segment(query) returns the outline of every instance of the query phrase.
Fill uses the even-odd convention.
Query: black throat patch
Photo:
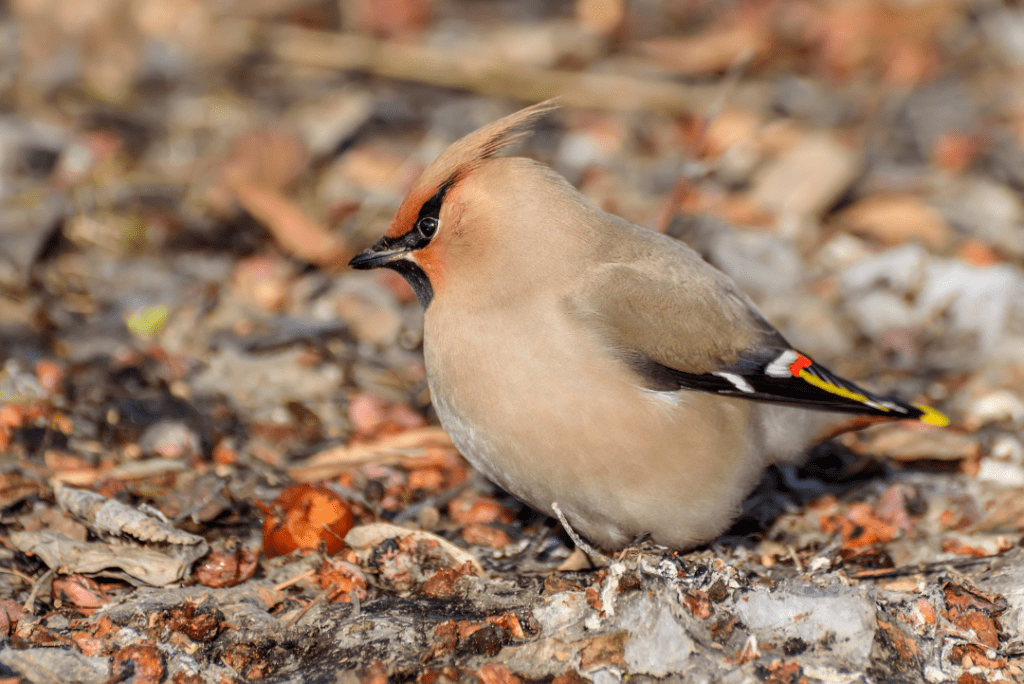
[[[419,232],[418,225],[421,220],[428,217],[439,221],[441,209],[445,195],[454,182],[453,178],[440,185],[439,191],[422,205],[412,228],[404,234],[392,240],[382,238],[383,247],[389,249],[399,249],[412,252],[425,248],[430,243],[433,236],[428,237]],[[435,295],[428,277],[421,267],[409,259],[395,259],[384,266],[399,273],[407,282],[415,293],[422,307],[426,310]]]
[[[413,290],[421,306],[426,310],[432,300],[434,293],[429,278],[419,265],[407,259],[398,259],[388,263],[385,267],[396,271],[403,277]]]

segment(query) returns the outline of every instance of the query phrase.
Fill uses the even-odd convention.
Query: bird
[[[496,155],[523,136],[558,103],[547,100],[490,123],[454,142],[425,168],[400,205],[385,235],[350,260],[353,269],[389,268],[404,276],[424,309],[423,352],[432,406],[455,446],[485,476],[534,509],[559,518],[568,528],[606,551],[620,550],[642,539],[682,551],[712,540],[726,530],[768,464],[799,462],[809,448],[840,433],[887,420],[913,420],[942,427],[949,421],[939,410],[872,393],[840,377],[789,344],[734,281],[680,241],[598,209],[551,167],[529,158]]]

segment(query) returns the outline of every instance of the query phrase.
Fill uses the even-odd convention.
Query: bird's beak
[[[409,251],[407,247],[402,245],[395,245],[393,240],[390,240],[386,237],[382,237],[377,243],[354,256],[349,263],[352,268],[360,270],[367,270],[385,266],[399,259],[405,258]]]

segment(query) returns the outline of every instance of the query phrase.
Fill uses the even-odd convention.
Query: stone
[[[635,602],[625,608],[621,608],[621,625],[630,632],[625,648],[625,658],[630,673],[646,674],[658,677],[684,671],[690,660],[690,655],[694,649],[694,643],[683,627],[674,617],[665,602],[656,603],[648,594],[641,594]]]
[[[868,663],[875,632],[875,603],[866,590],[838,585],[818,587],[799,582],[790,582],[771,591],[760,587],[740,597],[736,602],[736,614],[748,628],[764,641],[779,642],[796,637],[810,643],[827,642],[830,656],[840,665],[852,669],[862,669]]]
[[[109,681],[110,669],[107,658],[84,656],[69,648],[40,647],[21,649],[13,649],[8,641],[0,647],[0,664],[19,675],[32,684],[54,684],[58,682],[75,682],[79,684],[100,684]]]

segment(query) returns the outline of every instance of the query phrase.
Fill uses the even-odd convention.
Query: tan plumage
[[[666,546],[682,548],[713,538],[728,525],[765,464],[798,458],[812,444],[845,429],[880,420],[908,417],[941,424],[941,413],[870,394],[838,378],[792,349],[733,282],[681,243],[598,210],[550,168],[524,158],[492,158],[552,105],[544,102],[486,126],[452,145],[425,171],[403,203],[384,239],[352,260],[356,268],[391,267],[407,277],[425,306],[424,352],[433,401],[441,422],[463,454],[491,479],[537,509],[549,513],[556,502],[574,529],[606,549],[620,548],[644,533]]]

